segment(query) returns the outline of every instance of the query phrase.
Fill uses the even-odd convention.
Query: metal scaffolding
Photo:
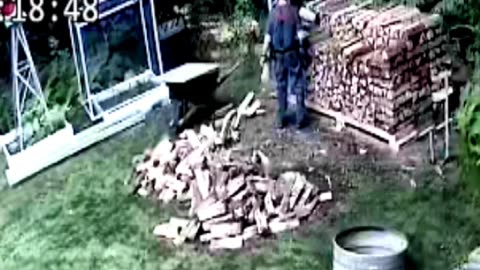
[[[13,92],[15,108],[17,138],[19,139],[20,150],[24,150],[24,136],[22,119],[27,99],[31,95],[40,101],[45,110],[47,110],[47,106],[46,102],[32,57],[24,30],[22,24],[15,24],[10,27],[11,37],[11,61],[13,82]]]

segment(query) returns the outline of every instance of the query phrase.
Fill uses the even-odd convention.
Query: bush
[[[257,12],[252,0],[236,0],[235,6],[234,9],[234,16],[238,19],[251,19],[256,17]]]
[[[466,144],[466,149],[470,157],[474,158],[476,165],[480,166],[480,95],[477,94],[480,89],[480,85],[474,85],[473,87],[477,93],[470,96],[466,102],[463,108],[459,111],[458,118],[458,124],[461,134],[462,138]]]
[[[6,95],[0,94],[0,134],[4,134],[8,132],[14,128],[14,120],[12,106],[12,100]],[[3,88],[3,83],[0,89],[0,91],[7,91],[10,89],[6,88]]]
[[[458,126],[460,131],[461,139],[460,146],[461,154],[462,180],[475,192],[480,192],[480,108],[480,55],[477,55],[476,60],[476,68],[472,77],[471,81],[465,90],[465,92],[461,99],[462,104],[457,116]]]

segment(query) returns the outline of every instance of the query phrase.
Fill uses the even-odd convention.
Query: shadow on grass
[[[227,79],[227,81],[218,88],[214,95],[217,102],[225,104],[231,102],[235,104],[239,104],[247,93],[251,91],[258,92],[260,89],[260,77],[261,69],[258,58],[253,54],[244,57],[243,62],[236,72],[234,72],[231,77]]]

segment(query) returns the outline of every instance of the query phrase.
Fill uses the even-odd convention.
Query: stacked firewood
[[[220,135],[212,127],[202,126],[198,133],[192,130],[185,130],[176,141],[162,140],[153,150],[147,150],[135,168],[136,184],[135,193],[145,197],[149,196],[166,204],[174,200],[189,204],[189,218],[171,218],[169,222],[155,226],[154,235],[172,240],[176,246],[188,241],[197,241],[209,244],[209,249],[234,249],[241,248],[246,240],[262,235],[266,235],[296,228],[311,215],[320,203],[332,199],[331,186],[328,178],[329,189],[323,192],[317,187],[306,180],[305,176],[297,172],[286,172],[277,177],[271,176],[271,163],[263,152],[254,150],[251,157],[232,159],[230,150],[217,143]]]
[[[336,11],[344,9],[348,6],[348,0],[313,0],[315,1],[310,1],[305,4],[305,7],[318,15],[320,20],[318,25],[322,28],[328,28],[330,24],[331,17]]]
[[[446,54],[445,38],[442,34],[440,15],[424,15],[416,9],[404,6],[397,6],[382,10],[369,9],[364,6],[352,5],[331,15],[330,26],[332,38],[314,45],[315,54],[312,66],[313,92],[308,99],[322,109],[340,112],[347,117],[382,129],[392,134],[429,124],[431,117],[426,116],[431,112],[431,92],[440,90],[443,86],[440,82],[433,82],[432,78],[448,67],[449,60]]]

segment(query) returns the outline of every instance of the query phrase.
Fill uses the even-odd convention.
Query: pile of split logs
[[[340,112],[346,117],[383,130],[391,134],[396,134],[426,126],[432,123],[431,111],[432,105],[431,93],[443,89],[442,82],[434,82],[433,78],[443,71],[449,68],[450,60],[446,53],[445,37],[442,35],[440,15],[424,15],[416,9],[400,5],[381,10],[368,9],[366,5],[352,5],[329,15],[329,29],[332,37],[314,45],[315,54],[311,68],[313,89],[309,96],[309,103],[325,110]]]
[[[212,127],[202,126],[197,134],[194,130],[187,130],[179,135],[179,139],[173,142],[166,140],[162,141],[153,149],[146,152],[142,160],[135,167],[136,183],[136,194],[152,197],[157,200],[167,203],[173,200],[190,203],[189,219],[171,218],[168,223],[157,225],[153,231],[156,236],[172,239],[174,244],[178,245],[188,241],[198,241],[209,244],[209,249],[234,249],[241,248],[246,240],[256,236],[280,232],[298,227],[300,223],[311,215],[320,202],[333,199],[331,191],[320,192],[319,188],[306,180],[305,176],[297,172],[285,172],[276,179],[270,175],[271,166],[268,158],[260,151],[254,151],[252,156],[241,160],[233,160],[230,156],[231,151],[215,143],[219,136]]]

